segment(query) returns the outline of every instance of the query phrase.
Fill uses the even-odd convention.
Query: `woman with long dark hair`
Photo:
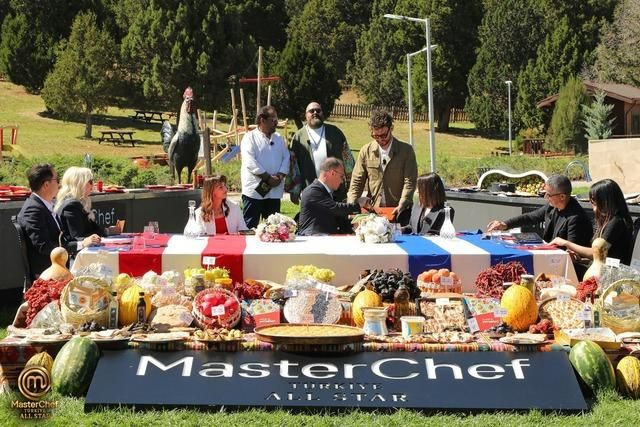
[[[419,203],[414,203],[411,211],[411,215],[409,225],[403,228],[403,234],[438,234],[444,222],[445,218],[444,206],[446,199],[444,184],[439,176],[435,173],[422,174],[417,179],[417,186]],[[450,218],[453,222],[454,212],[453,207],[450,210]]]
[[[242,213],[238,205],[232,201],[227,199],[227,178],[223,175],[216,175],[204,178],[201,196],[201,205],[196,211],[196,218],[204,228],[207,235],[226,234],[234,234],[241,230],[247,229]]]
[[[608,257],[618,259],[624,264],[630,264],[633,248],[633,224],[626,201],[620,188],[616,182],[610,179],[603,179],[593,184],[589,191],[589,198],[591,202],[596,224],[593,239],[602,238],[611,245],[608,252]],[[593,258],[593,248],[578,245],[561,238],[556,238],[550,243],[565,247],[584,258]]]

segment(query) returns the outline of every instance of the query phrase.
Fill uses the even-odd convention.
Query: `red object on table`
[[[235,282],[243,282],[243,258],[246,245],[246,237],[241,235],[218,235],[209,237],[207,245],[201,255],[201,265],[203,256],[211,256],[216,257],[215,267],[223,267],[229,270],[231,278]]]
[[[96,182],[96,191],[98,192],[102,192],[103,190],[103,182],[104,181],[100,180]]]
[[[119,269],[120,273],[126,273],[134,277],[140,277],[149,270],[153,270],[158,274],[162,274],[162,256],[166,246],[171,236],[167,234],[156,234],[154,239],[145,239],[146,248],[143,250],[136,250],[132,249],[128,251],[119,252]]]

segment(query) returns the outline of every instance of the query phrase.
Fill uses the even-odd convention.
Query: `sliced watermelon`
[[[616,385],[615,371],[609,359],[601,347],[592,341],[587,340],[579,342],[571,348],[569,357],[570,361],[578,375],[585,385],[593,392],[603,389],[614,389]]]

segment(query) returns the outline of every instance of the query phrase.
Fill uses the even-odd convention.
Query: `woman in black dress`
[[[611,245],[607,257],[619,259],[621,263],[629,265],[631,258],[634,244],[633,237],[633,223],[625,200],[622,191],[616,182],[610,179],[603,179],[593,184],[590,189],[589,196],[596,222],[596,228],[592,239],[603,238]],[[593,258],[593,251],[591,247],[584,247],[560,238],[555,238],[551,243],[564,247],[585,258]]]
[[[403,234],[418,234],[422,235],[431,234],[438,234],[445,220],[445,213],[444,208],[446,197],[443,183],[440,177],[435,173],[430,173],[419,176],[417,180],[417,184],[419,203],[413,203],[409,225],[403,228]],[[450,218],[453,222],[454,212],[453,208],[450,208]]]

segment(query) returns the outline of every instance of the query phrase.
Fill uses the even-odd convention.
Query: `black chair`
[[[633,237],[634,245],[632,255],[632,259],[635,258],[640,259],[640,241],[639,243],[638,239],[640,236],[640,218],[636,218],[633,224],[634,226]]]
[[[18,245],[23,266],[24,274],[24,293],[31,287],[32,283],[32,277],[28,257],[27,240],[27,236],[25,231],[19,223],[18,223],[16,214],[11,217],[11,221],[15,228],[18,240]]]

